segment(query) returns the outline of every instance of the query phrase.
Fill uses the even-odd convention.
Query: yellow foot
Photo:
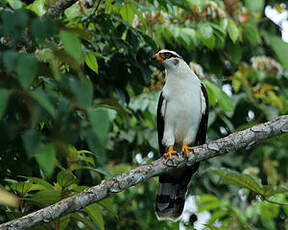
[[[183,151],[188,159],[189,156],[189,151],[194,151],[193,147],[190,147],[184,144],[182,147],[182,153]]]
[[[169,159],[172,160],[172,155],[176,155],[176,152],[173,148],[173,146],[169,146],[168,152],[163,155],[167,157],[168,155],[169,157]]]

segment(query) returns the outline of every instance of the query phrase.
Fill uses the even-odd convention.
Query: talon
[[[172,155],[176,155],[176,152],[173,148],[173,146],[169,146],[168,152],[163,155],[167,157],[168,155],[169,157],[169,159],[172,160]]]
[[[189,152],[192,151],[194,152],[194,148],[192,147],[190,147],[185,144],[182,146],[182,152],[184,152],[186,157],[188,158],[189,156]]]

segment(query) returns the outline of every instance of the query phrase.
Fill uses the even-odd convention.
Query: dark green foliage
[[[279,1],[202,0],[102,1],[95,13],[87,4],[77,3],[65,11],[64,16],[56,20],[39,18],[55,1],[0,1],[0,188],[15,194],[20,199],[18,208],[5,206],[0,203],[0,223],[16,218],[83,191],[87,187],[99,184],[103,180],[131,169],[139,164],[158,158],[158,149],[155,117],[158,95],[163,83],[163,68],[150,60],[151,55],[162,48],[175,50],[188,62],[199,77],[203,79],[209,95],[210,107],[208,141],[217,139],[235,131],[247,128],[288,112],[287,53],[287,44],[281,40],[279,28],[262,15],[266,5],[270,4],[279,10],[285,10]],[[264,199],[274,202],[287,203],[288,153],[287,135],[282,135],[241,151],[202,162],[199,172],[191,182],[190,195],[197,195],[197,212],[180,221],[180,225],[192,230],[197,214],[208,210],[211,215],[205,226],[209,229],[287,229],[288,206],[269,203]],[[158,222],[154,213],[154,202],[157,184],[154,178],[147,182],[91,205],[78,212],[61,217],[58,221],[33,228],[41,229],[73,229],[178,229],[179,223],[168,221]],[[214,175],[219,175],[228,186],[218,183],[219,179]],[[214,167],[208,174],[207,168]]]

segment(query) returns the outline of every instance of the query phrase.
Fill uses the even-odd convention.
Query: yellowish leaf
[[[2,189],[0,189],[0,204],[7,206],[14,207],[18,208],[19,201],[18,197],[13,194]]]

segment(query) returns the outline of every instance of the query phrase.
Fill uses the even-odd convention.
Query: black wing
[[[165,146],[162,143],[162,141],[164,133],[164,118],[161,112],[164,101],[163,93],[162,91],[159,97],[157,111],[157,123],[158,137],[158,141],[159,145],[160,155],[164,154],[166,150]]]
[[[208,99],[208,95],[206,90],[203,84],[201,82],[201,91],[205,99],[206,107],[206,108],[203,114],[202,115],[201,121],[199,126],[194,145],[197,146],[205,143],[206,141],[206,137],[208,121],[209,105]]]

